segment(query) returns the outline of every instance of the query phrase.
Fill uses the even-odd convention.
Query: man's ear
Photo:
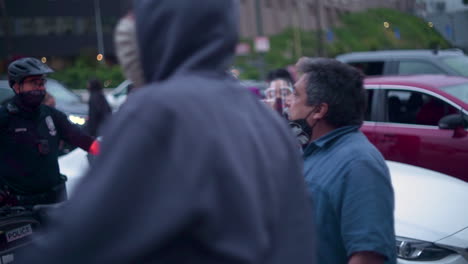
[[[15,82],[13,85],[13,89],[16,94],[18,94],[20,89],[20,87],[19,83]]]
[[[326,115],[328,112],[328,104],[326,103],[321,103],[318,107],[316,112],[313,114],[313,118],[316,119],[323,119]]]

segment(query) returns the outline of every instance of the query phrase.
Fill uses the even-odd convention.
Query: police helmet
[[[43,63],[39,60],[35,58],[28,57],[26,58],[18,59],[9,64],[8,69],[8,75],[10,87],[12,87],[15,82],[19,83],[23,81],[23,79],[29,76],[38,75],[42,75],[54,72],[50,67]]]

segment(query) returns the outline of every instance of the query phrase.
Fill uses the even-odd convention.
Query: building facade
[[[368,9],[382,7],[396,9],[406,12],[412,12],[415,4],[415,0],[240,0],[241,6],[241,35],[247,37],[252,37],[260,35],[270,35],[278,33],[287,28],[298,27],[306,30],[325,29],[330,27],[339,23],[339,16],[345,13],[362,11]],[[258,28],[257,24],[261,24],[261,29]],[[260,11],[256,10],[258,5]]]
[[[468,4],[464,4],[462,0],[417,0],[415,6],[415,13],[419,16],[424,18],[428,16],[447,13],[451,13],[463,11],[468,11]]]
[[[34,56],[38,57],[57,56],[75,56],[81,54],[97,54],[98,50],[108,53],[113,53],[113,30],[119,18],[126,12],[127,0],[0,0],[0,59],[22,56]],[[99,21],[100,27],[97,27]]]
[[[416,3],[415,13],[432,24],[451,44],[468,52],[468,34],[466,34],[466,29],[468,26],[468,4],[466,4],[461,0],[418,0]]]
[[[4,62],[10,59],[21,56],[50,57],[71,57],[81,55],[92,55],[96,56],[102,52],[107,59],[114,54],[113,37],[113,31],[118,19],[128,11],[130,0],[0,0],[0,61]],[[239,0],[241,21],[240,26],[241,36],[246,37],[277,34],[287,28],[296,27],[306,30],[325,29],[339,22],[339,16],[345,13],[354,12],[377,7],[395,8],[404,11],[410,11],[415,0]]]

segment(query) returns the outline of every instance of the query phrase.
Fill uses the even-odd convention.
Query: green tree
[[[124,80],[123,74],[119,65],[115,65],[111,66],[99,63],[92,59],[92,57],[86,56],[82,56],[75,60],[71,66],[51,74],[51,78],[56,79],[63,83],[68,87],[74,89],[85,89],[88,80],[92,78],[96,78],[101,81],[102,81],[105,87],[115,87],[119,84]]]

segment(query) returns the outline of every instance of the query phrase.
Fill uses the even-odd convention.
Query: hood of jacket
[[[235,49],[238,39],[238,22],[239,8],[236,0],[205,0],[201,1],[187,0],[134,0],[134,11],[136,22],[137,38],[139,49],[141,53],[141,61],[146,82],[159,82],[169,79],[176,75],[194,71],[226,71],[231,63],[234,56]]]

